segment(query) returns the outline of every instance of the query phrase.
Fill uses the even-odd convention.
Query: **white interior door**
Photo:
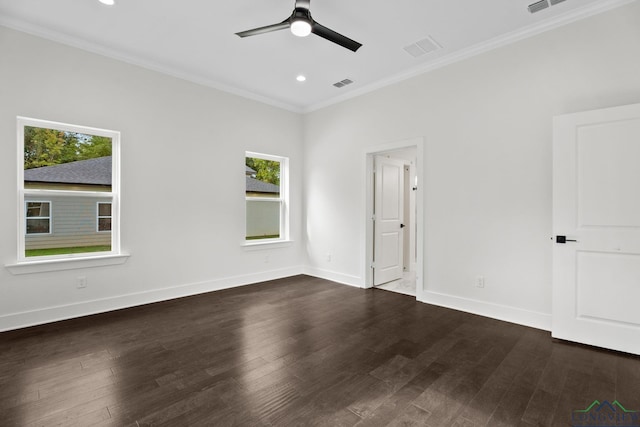
[[[561,116],[554,120],[553,183],[553,217],[554,239],[553,262],[553,306],[552,333],[554,337],[636,354],[640,354],[640,104],[628,106]]]
[[[402,278],[403,273],[404,197],[404,161],[377,155],[375,159],[374,212],[374,275],[373,282],[375,286]]]

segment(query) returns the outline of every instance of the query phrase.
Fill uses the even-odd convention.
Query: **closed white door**
[[[554,119],[553,184],[553,304],[552,335],[557,338],[636,354],[640,354],[640,105],[628,106],[561,116]]]
[[[402,278],[403,269],[404,187],[404,161],[377,155],[375,159],[374,220],[374,286]]]

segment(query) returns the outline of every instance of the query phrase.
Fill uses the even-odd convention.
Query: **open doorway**
[[[367,270],[365,288],[374,287],[410,295],[421,298],[423,270],[422,253],[422,201],[419,195],[419,187],[421,178],[420,167],[423,151],[423,142],[421,138],[389,144],[367,152]]]

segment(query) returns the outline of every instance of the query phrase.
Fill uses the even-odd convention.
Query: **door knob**
[[[400,226],[400,228],[404,228],[405,226],[406,225],[401,223]]]
[[[577,242],[577,240],[571,239],[567,239],[566,236],[562,235],[558,235],[557,237],[556,235],[556,243],[563,244],[567,243],[568,242]]]

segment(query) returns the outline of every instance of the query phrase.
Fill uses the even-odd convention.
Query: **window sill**
[[[272,240],[270,241],[258,241],[244,242],[242,245],[243,249],[248,251],[255,250],[260,250],[276,248],[292,246],[293,240]]]
[[[5,265],[5,266],[13,275],[17,275],[66,270],[125,264],[130,255],[128,254],[120,254],[118,255],[108,255],[84,257],[76,257],[68,259],[59,259],[21,262]]]

